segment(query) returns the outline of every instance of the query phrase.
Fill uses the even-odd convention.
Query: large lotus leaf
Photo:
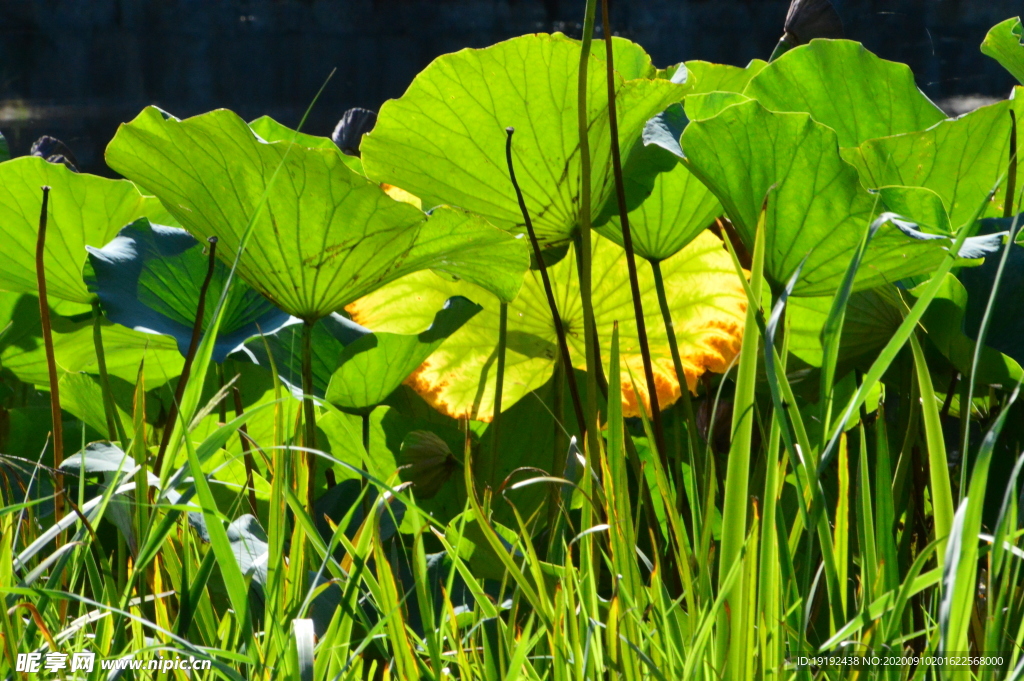
[[[333,151],[338,148],[337,144],[330,138],[311,135],[293,130],[275,120],[269,116],[265,115],[249,123],[249,127],[262,139],[268,142],[294,142],[302,146]],[[362,164],[359,157],[343,153],[341,159],[349,168],[358,173],[362,174]]]
[[[99,297],[105,314],[110,320],[129,328],[173,336],[183,356],[187,355],[203,283],[207,275],[209,259],[196,239],[183,229],[152,224],[143,218],[123,228],[116,238],[101,249],[88,247],[89,259],[85,277],[90,287]],[[273,333],[290,319],[289,315],[277,308],[243,281],[236,280],[225,304],[213,352],[214,361],[221,362],[247,339],[260,333]],[[229,272],[228,267],[218,260],[208,289],[201,328],[205,331],[211,322]]]
[[[368,177],[400,187],[422,198],[425,206],[450,203],[479,214],[504,230],[524,232],[523,218],[508,173],[505,151],[507,127],[514,126],[513,150],[516,173],[539,238],[547,246],[567,242],[579,224],[581,172],[577,112],[578,43],[562,36],[537,34],[513,39],[484,49],[465,50],[440,57],[416,77],[402,98],[386,102],[381,110],[375,129],[363,138],[362,159]],[[615,79],[620,151],[626,159],[639,140],[645,121],[685,95],[688,86],[661,79],[625,79],[620,70]],[[592,165],[592,210],[596,216],[613,191],[605,63],[594,56],[588,70],[588,115]],[[622,67],[634,75],[646,72],[633,61],[622,59]]]
[[[852,360],[882,348],[891,338],[903,319],[903,304],[895,287],[890,285],[851,294],[847,305],[841,337],[840,360]],[[832,299],[824,296],[790,298],[786,308],[788,331],[788,346],[791,353],[811,366],[821,367],[823,356],[821,335],[832,306]]]
[[[746,305],[741,284],[719,238],[705,232],[687,247],[661,264],[688,386],[692,387],[706,370],[723,371],[738,350]],[[493,411],[499,319],[499,306],[495,300],[444,343],[407,381],[437,409],[454,417],[490,420]],[[503,407],[508,408],[524,395],[546,383],[552,374],[557,354],[557,338],[539,273],[529,272],[519,297],[509,305]],[[643,375],[624,251],[609,240],[597,236],[593,243],[594,313],[604,361],[608,362],[613,323],[619,322],[623,363],[638,377]],[[429,274],[417,274],[396,282],[348,307],[357,322],[390,332],[407,333],[423,327],[430,310],[455,293],[488,301],[471,284],[446,282]],[[584,367],[583,325],[574,252],[548,270],[575,367]],[[660,321],[651,321],[647,327],[660,405],[670,405],[681,393],[673,367],[665,327]],[[645,310],[659,310],[651,269],[642,266],[638,274]],[[625,371],[623,397],[627,414],[638,414],[637,399]]]
[[[794,294],[800,296],[830,295],[838,288],[869,223],[881,212],[877,199],[861,186],[855,169],[840,158],[835,132],[802,113],[777,113],[769,111],[755,100],[728,107],[715,117],[688,125],[681,140],[689,168],[716,194],[747,247],[752,249],[757,222],[765,197],[769,198],[766,219],[766,274],[775,286],[783,286],[806,257]],[[882,226],[871,242],[853,285],[859,291],[932,270],[942,260],[950,243],[949,238],[922,234],[905,225],[889,222]]]
[[[0,293],[0,329],[7,329],[0,337],[0,368],[8,370],[23,382],[48,386],[48,367],[42,338],[38,297],[26,294]],[[156,387],[179,375],[183,360],[173,340],[167,337],[136,331],[102,320],[101,328],[108,372],[113,376],[135,383],[144,357],[147,388]],[[93,321],[51,316],[55,356],[59,374],[82,372],[97,374],[98,368],[93,337]]]
[[[858,43],[845,40],[817,40],[789,51],[770,64],[751,80],[744,92],[770,110],[777,111],[810,113],[815,120],[834,129],[841,147],[855,146],[866,140],[902,133],[924,130],[946,117],[916,86],[909,66],[880,59]]]
[[[960,276],[971,283],[971,289],[966,288],[953,274],[946,274],[938,293],[922,317],[921,323],[935,347],[965,376],[970,374],[976,345],[977,327],[991,291],[991,280],[999,260],[998,256],[987,259],[982,267],[962,269]],[[992,326],[980,355],[976,379],[984,384],[1013,385],[1024,376],[1020,366],[1012,356],[1024,357],[1019,335],[1020,317],[1012,308],[1018,299],[1017,293],[1024,282],[1024,249],[1014,248],[1012,252],[1021,250],[1001,284],[1013,292],[1009,295],[1001,295]],[[915,296],[924,288],[924,284],[910,291]],[[993,348],[1007,352],[1008,356]]]
[[[633,244],[636,254],[649,260],[664,260],[680,250],[722,213],[722,206],[707,187],[680,161],[681,149],[678,140],[689,121],[710,117],[724,107],[748,99],[737,92],[765,65],[756,61],[745,69],[702,62],[693,63],[693,90],[682,104],[674,104],[645,124],[641,145],[637,145],[624,164],[624,182]],[[617,199],[612,195],[594,222],[601,234],[621,245],[623,241]]]
[[[866,141],[859,148],[843,150],[844,158],[856,166],[864,185],[873,188],[889,185],[919,186],[931,189],[941,198],[954,228],[963,225],[971,218],[999,179],[1007,172],[1009,160],[1009,143],[1011,126],[1010,111],[1015,111],[1019,127],[1024,117],[1024,88],[1015,87],[1012,99],[980,108],[959,118],[942,122],[926,131]],[[1006,184],[1003,180],[982,216],[991,217],[1002,215]],[[1024,177],[1024,160],[1018,156],[1018,177]]]
[[[312,339],[312,370],[314,394],[328,399],[332,404],[345,409],[362,409],[379,404],[444,341],[482,308],[462,296],[453,296],[433,309],[441,308],[425,324],[428,328],[410,334],[376,333],[338,314],[332,314],[314,324]],[[296,391],[301,390],[301,370],[304,324],[294,319],[275,333],[251,340],[246,346],[263,366],[270,366],[265,347],[269,347],[281,379]]]
[[[515,297],[528,261],[526,245],[477,218],[457,209],[439,208],[429,217],[411,205],[393,200],[377,185],[347,168],[340,150],[308,147],[283,141],[267,142],[258,137],[237,115],[223,109],[185,120],[170,118],[150,106],[129,124],[122,125],[107,149],[107,161],[114,169],[152,189],[184,227],[198,237],[218,236],[218,255],[228,263],[234,260],[243,235],[266,191],[266,203],[255,219],[250,245],[240,257],[238,273],[253,287],[285,311],[313,322],[407,273],[430,268],[477,283],[505,300]],[[280,166],[276,181],[266,190]]]
[[[716,197],[677,159],[657,145],[645,146],[645,155],[657,156],[656,162],[664,159],[671,169],[655,175],[647,197],[628,213],[634,250],[637,255],[649,260],[661,261],[675,254],[722,213],[722,207]],[[605,210],[614,211],[607,222],[597,229],[602,235],[622,245],[621,223],[617,206],[608,205]]]
[[[1008,19],[994,26],[987,34],[981,46],[981,51],[996,60],[1022,84],[1024,84],[1024,31],[1020,17]]]
[[[0,289],[22,293],[37,293],[35,256],[42,198],[41,186],[50,186],[46,243],[44,258],[48,298],[52,305],[65,312],[81,312],[81,306],[90,304],[94,297],[82,279],[82,268],[86,258],[86,245],[103,246],[124,226],[142,216],[161,212],[160,203],[151,197],[144,197],[132,183],[73,172],[62,164],[54,164],[37,157],[22,157],[0,164],[0,221],[4,236],[4,261],[0,271]],[[78,305],[58,307],[61,302]]]
[[[762,60],[754,59],[745,68],[696,60],[685,62],[691,80],[694,93],[705,93],[717,91],[726,92],[742,92],[752,78],[762,71],[769,64]]]

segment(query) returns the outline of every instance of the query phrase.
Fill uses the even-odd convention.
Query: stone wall
[[[377,109],[386,98],[399,96],[415,74],[438,55],[461,48],[484,46],[522,33],[557,30],[578,34],[583,0],[3,0],[0,4],[0,127],[17,153],[24,153],[34,138],[45,132],[65,139],[87,169],[103,173],[102,150],[118,124],[152,102],[182,117],[221,106],[233,109],[250,119],[266,112],[293,126],[333,68],[337,70],[309,120],[308,131],[327,134],[342,111],[352,105]],[[936,100],[966,95],[1005,96],[1013,81],[995,63],[979,53],[978,46],[989,26],[1021,11],[1016,0],[836,0],[849,37],[861,41],[881,56],[911,64],[923,90]],[[660,66],[694,58],[737,64],[770,54],[779,36],[789,0],[612,0],[616,31],[642,43]]]

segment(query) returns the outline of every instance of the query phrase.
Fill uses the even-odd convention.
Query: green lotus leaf
[[[0,132],[0,162],[4,162],[10,159],[10,154],[9,145],[5,137]]]
[[[344,348],[338,361],[340,366],[334,373],[326,392],[326,400],[341,408],[358,410],[378,405],[390,394],[448,338],[481,310],[480,306],[462,297],[453,297],[446,301],[428,329],[416,335],[408,335],[380,332],[367,334]]]
[[[338,149],[334,141],[329,138],[302,133],[291,129],[268,116],[264,115],[249,123],[249,127],[262,139],[268,142],[293,142],[305,147],[332,151]],[[343,153],[341,159],[348,167],[359,174],[363,172],[360,157],[352,156]]]
[[[331,314],[313,325],[311,363],[314,393],[342,409],[361,410],[378,405],[444,341],[478,312],[481,308],[466,298],[455,296],[439,304],[440,310],[425,324],[428,328],[417,333],[403,334],[374,332],[338,314]],[[276,331],[248,341],[247,348],[262,366],[271,366],[265,349],[270,348],[280,378],[297,392],[301,389],[303,325],[298,319]]]
[[[579,224],[581,171],[576,107],[579,45],[563,36],[538,34],[512,39],[484,49],[469,49],[440,57],[416,77],[402,98],[384,103],[375,128],[364,137],[361,149],[364,168],[370,178],[398,186],[422,198],[425,206],[447,203],[475,212],[502,229],[522,233],[526,228],[508,173],[505,152],[507,127],[514,127],[513,149],[517,173],[539,240],[549,247],[568,242]],[[617,58],[616,97],[619,120],[619,143],[623,157],[627,159],[648,119],[685,95],[688,86],[661,79],[649,79],[653,71],[638,66],[639,57],[630,60]],[[597,215],[613,191],[605,64],[595,55],[588,70],[588,115],[593,176],[592,212]],[[639,49],[616,40],[617,50],[639,55]]]
[[[724,92],[742,92],[752,78],[762,71],[769,63],[759,59],[754,59],[745,67],[739,67],[696,60],[685,62],[685,66],[689,72],[693,87],[693,93]]]
[[[8,370],[22,382],[48,386],[48,367],[42,338],[38,298],[27,294],[0,293],[0,329],[8,328],[0,338],[0,368]],[[107,368],[110,375],[135,383],[144,358],[147,388],[156,387],[179,375],[184,361],[171,337],[135,331],[103,320],[101,325]],[[93,374],[99,373],[93,338],[93,321],[52,316],[53,342],[59,374],[83,372]]]
[[[21,157],[0,164],[0,217],[5,239],[5,259],[0,271],[0,289],[21,293],[37,293],[35,257],[42,197],[41,186],[50,186],[45,254],[44,258],[48,298],[53,308],[66,313],[80,312],[95,299],[82,278],[82,270],[86,257],[86,246],[101,247],[113,238],[122,227],[140,217],[159,213],[162,209],[153,197],[144,197],[133,183],[123,180],[112,180],[74,172],[61,164],[54,164],[37,157]]]
[[[696,70],[689,75],[697,80],[683,104],[673,104],[645,124],[641,145],[637,145],[624,164],[623,171],[628,214],[635,253],[646,259],[654,261],[664,260],[680,250],[722,213],[721,205],[711,192],[681,163],[682,151],[678,140],[689,121],[711,117],[727,106],[749,99],[738,92],[764,66],[764,62],[755,61],[745,69],[702,62],[687,63],[687,69],[692,64]],[[600,233],[622,246],[623,242],[617,199],[612,195],[593,222]]]
[[[648,197],[628,214],[635,254],[648,260],[659,261],[669,258],[689,243],[717,217],[722,213],[722,206],[715,197],[681,162],[659,147],[649,148],[651,152],[667,159],[672,166],[671,170],[656,175],[653,186]],[[617,207],[607,223],[597,229],[601,234],[621,245],[622,241],[621,224]]]
[[[959,118],[942,122],[926,131],[866,141],[857,148],[843,150],[844,158],[856,167],[864,185],[873,188],[889,185],[917,186],[931,189],[941,198],[953,227],[959,227],[969,220],[999,179],[1007,173],[1011,124],[1010,111],[1015,111],[1019,127],[1024,117],[1024,88],[1015,86],[1012,99],[985,106]],[[1001,217],[1005,193],[1005,180],[1000,184],[982,217]],[[1024,158],[1018,161],[1017,176],[1024,176]]]
[[[681,141],[690,170],[716,194],[747,247],[752,250],[758,217],[767,196],[765,272],[774,286],[783,286],[806,257],[794,294],[800,296],[831,295],[838,287],[869,223],[882,212],[877,199],[861,186],[855,169],[841,159],[834,130],[813,120],[807,113],[772,113],[755,100],[730,106],[713,118],[689,124]],[[868,248],[853,287],[859,291],[932,270],[943,259],[950,239],[921,233],[906,225],[891,221],[882,226]]]
[[[965,376],[970,375],[976,344],[977,329],[991,290],[991,283],[999,258],[988,258],[982,267],[963,269],[959,275],[971,284],[969,289],[952,274],[946,274],[938,293],[926,311],[921,321],[929,339],[942,354]],[[1016,294],[1002,294],[997,302],[999,313],[993,319],[985,345],[981,350],[976,378],[980,383],[1012,386],[1024,376],[1017,358],[1024,358],[1019,334],[1020,316],[1012,309],[1018,305]],[[1000,291],[1018,291],[1024,272],[1024,250],[1015,247],[1012,251],[1019,251],[1001,285],[1009,287]],[[910,290],[916,296],[925,285]]]
[[[233,263],[245,231],[279,166],[281,170],[253,224],[252,245],[239,258],[238,273],[254,288],[287,312],[313,322],[407,273],[430,268],[474,282],[506,300],[515,296],[529,262],[526,244],[461,210],[440,207],[429,217],[411,205],[393,200],[377,185],[349,169],[339,149],[312,148],[284,141],[268,142],[257,136],[237,115],[223,109],[185,120],[170,118],[150,106],[129,124],[122,125],[107,149],[108,164],[152,190],[186,229],[199,238],[219,237],[218,257]]]
[[[771,63],[752,79],[743,93],[772,111],[809,113],[816,121],[835,129],[840,147],[855,146],[866,140],[902,133],[924,130],[947,117],[916,86],[909,66],[881,59],[855,41],[818,39],[789,51]]]
[[[1024,251],[1018,234],[1017,244],[1011,245],[995,302],[985,341],[986,345],[1007,355],[1018,363],[1024,364],[1024,309],[1021,298],[1021,292],[1024,288]],[[958,276],[970,304],[960,307],[963,311],[963,330],[969,338],[976,339],[993,286],[1001,255],[986,259],[982,266],[960,270]],[[1024,221],[1024,213],[1014,218],[996,218],[982,221],[981,232],[999,234],[1010,230],[1016,219],[1019,227]]]
[[[74,416],[98,433],[108,435],[102,388],[98,377],[84,373],[66,373],[59,378],[60,397],[62,410]],[[134,435],[134,424],[130,413],[115,402],[119,417],[129,439]]]
[[[750,98],[740,93],[730,92],[711,92],[688,96],[684,105],[685,112],[689,121],[702,120],[713,117],[729,106],[751,100]]]
[[[1022,84],[1024,84],[1024,33],[1020,16],[1006,20],[993,27],[986,36],[981,46],[982,53],[996,60]]]
[[[84,279],[99,297],[107,318],[126,327],[173,336],[183,356],[187,355],[203,283],[207,275],[209,259],[196,239],[180,228],[151,224],[148,219],[142,218],[123,228],[113,240],[101,249],[87,247],[90,256]],[[221,362],[247,339],[261,333],[273,333],[290,319],[289,315],[275,307],[243,281],[235,281],[226,301],[213,352],[214,361]],[[218,260],[208,289],[201,328],[205,331],[212,319],[229,271],[227,266]]]
[[[407,382],[440,411],[454,417],[488,421],[493,414],[499,317],[499,304],[471,284],[447,282],[427,272],[406,277],[348,306],[355,321],[389,333],[413,333],[427,324],[429,312],[453,294],[485,301],[485,307],[426,360]],[[661,265],[688,385],[692,388],[705,370],[723,371],[737,352],[742,332],[745,297],[731,261],[718,238],[707,232]],[[506,366],[502,403],[505,409],[552,377],[557,351],[557,339],[539,273],[529,272],[519,297],[509,305]],[[643,375],[624,250],[599,235],[593,242],[594,313],[604,361],[609,359],[612,324],[619,323],[623,361],[637,377]],[[584,367],[583,324],[574,251],[548,270],[565,329],[574,367]],[[665,327],[659,322],[649,324],[648,332],[660,405],[669,405],[680,396],[680,384],[674,372]],[[644,309],[659,309],[650,268],[642,267],[639,272]],[[623,396],[626,414],[638,414],[637,398],[625,371]]]
[[[917,224],[929,229],[933,233],[948,235],[954,233],[949,218],[941,199],[935,192],[925,187],[882,187],[878,191],[881,202],[888,210],[913,220]]]
[[[879,350],[889,341],[903,320],[903,310],[905,306],[894,286],[889,285],[851,294],[847,305],[840,343],[840,361],[854,360]],[[786,308],[788,330],[787,335],[789,352],[811,366],[821,367],[823,356],[821,335],[832,306],[832,299],[824,296],[790,298]]]

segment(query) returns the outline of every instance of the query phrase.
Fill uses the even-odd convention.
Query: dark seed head
[[[506,132],[510,135],[513,134],[515,130],[514,127],[510,126],[506,128]]]
[[[213,244],[217,244],[219,240],[217,236],[212,236],[207,239],[208,243]]]

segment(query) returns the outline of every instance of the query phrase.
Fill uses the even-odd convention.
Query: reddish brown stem
[[[246,474],[246,485],[248,492],[248,499],[253,516],[258,516],[257,511],[257,501],[254,486],[254,461],[250,447],[247,427],[244,423],[239,426],[239,433],[241,445],[243,453],[243,458]],[[236,417],[241,417],[244,413],[240,391],[236,383],[232,388],[235,413]]]
[[[618,136],[612,33],[608,8],[608,0],[602,0],[602,20],[606,52],[609,123],[613,169],[623,242],[626,255],[636,323],[650,405],[652,424],[656,443],[665,471],[670,469],[657,390],[653,372],[653,365],[648,340],[629,221]],[[685,383],[682,389],[686,390]],[[685,377],[680,378],[685,382]]]
[[[586,423],[579,392],[574,373],[563,324],[559,314],[553,291],[535,231],[520,187],[515,176],[512,152],[512,138],[515,128],[507,127],[506,157],[510,178],[514,188],[541,276],[556,332],[562,361],[566,369],[566,375],[573,403],[576,419],[582,436],[586,434]]]
[[[36,267],[41,323],[48,368],[53,436],[53,467],[56,472],[54,476],[54,508],[55,522],[59,522],[63,516],[63,476],[60,470],[64,454],[62,421],[57,370],[48,302],[44,261],[50,186],[42,186],[42,201],[36,251]],[[58,545],[62,542],[58,536]]]

